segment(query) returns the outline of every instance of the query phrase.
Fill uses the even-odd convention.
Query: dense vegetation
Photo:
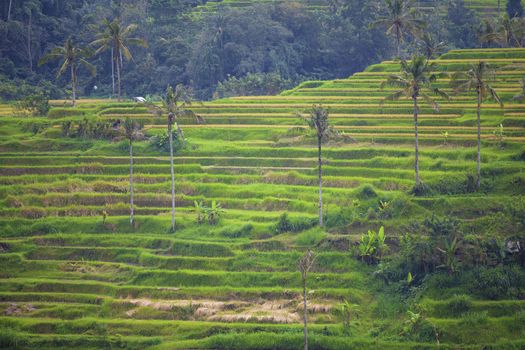
[[[2,95],[17,100],[0,103],[0,347],[19,349],[300,349],[306,344],[312,349],[525,349],[525,111],[525,23],[516,1],[418,1],[391,0],[378,7],[375,1],[265,1],[181,2],[169,0],[118,2],[30,1],[3,3],[2,68]],[[11,32],[25,28],[30,49],[34,32],[42,35],[41,53],[23,63]],[[199,97],[222,97],[206,102],[192,101],[191,91],[179,82],[192,86]],[[132,102],[119,97],[131,94],[160,94]],[[382,56],[401,58],[387,60],[346,76]],[[115,96],[111,99],[84,98],[89,93]],[[62,90],[68,83],[81,98]],[[86,37],[70,36],[82,27]],[[462,47],[439,55],[447,47]]]
[[[257,2],[252,6],[247,6],[241,1],[202,4],[207,1],[137,0],[130,1],[102,0],[84,1],[76,0],[2,1],[0,8],[0,78],[2,82],[0,97],[11,99],[32,93],[36,86],[40,86],[54,98],[70,96],[69,77],[67,73],[56,81],[57,61],[38,65],[39,59],[57,47],[63,47],[67,39],[71,37],[76,47],[91,47],[95,51],[100,45],[89,45],[105,31],[102,19],[113,21],[120,18],[122,28],[133,25],[132,37],[141,38],[148,44],[148,48],[130,46],[134,59],[122,63],[122,87],[124,95],[133,96],[160,95],[169,83],[174,86],[180,83],[192,86],[198,98],[225,97],[230,95],[269,94],[291,87],[302,80],[343,78],[381,59],[389,58],[397,49],[384,33],[386,28],[371,26],[377,19],[388,15],[388,8],[375,1],[365,0],[338,1],[334,0],[321,1],[309,0],[297,1]],[[477,4],[460,0],[434,1],[421,1],[421,21],[433,24],[427,29],[434,41],[446,43],[448,48],[467,48],[479,46],[477,31],[482,28],[482,17],[464,5],[476,8]],[[108,48],[91,57],[89,61],[97,67],[97,74],[93,77],[89,71],[80,69],[78,83],[81,95],[107,97],[112,94],[112,70],[121,67],[111,63],[119,53]],[[403,40],[403,51],[415,50],[411,40]]]

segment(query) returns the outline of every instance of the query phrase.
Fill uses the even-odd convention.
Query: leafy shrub
[[[160,134],[155,136],[150,139],[150,144],[156,149],[162,152],[169,153],[169,136],[166,130]],[[185,140],[182,139],[176,131],[172,131],[173,143],[173,152],[176,153],[181,150],[185,148]]]
[[[499,299],[514,298],[519,297],[519,290],[525,286],[525,272],[517,266],[499,266],[494,268],[481,267],[475,270],[474,271],[471,277],[471,292],[482,297],[495,300]]]
[[[242,77],[238,78],[234,76],[230,77],[226,80],[218,84],[215,94],[216,97],[221,97],[246,96],[275,95],[284,90],[293,86],[295,84],[291,80],[283,79],[279,74],[274,72],[275,73],[249,73]]]
[[[245,224],[245,225],[238,227],[234,227],[230,226],[221,231],[220,232],[219,234],[224,237],[231,238],[240,238],[251,237],[253,229],[253,225],[251,224]]]
[[[358,248],[359,254],[362,260],[369,264],[374,264],[379,262],[388,248],[387,244],[385,242],[386,237],[384,231],[384,227],[382,226],[377,233],[374,231],[369,230],[365,236],[364,233],[361,237]]]
[[[34,116],[47,116],[50,109],[49,101],[48,96],[41,92],[39,93],[32,94],[25,97],[16,104],[15,107],[19,112],[28,112]]]
[[[365,184],[358,189],[356,194],[357,198],[362,199],[360,200],[365,200],[377,197],[377,194],[372,185],[368,184]]]
[[[322,241],[326,236],[327,235],[323,232],[315,229],[313,230],[306,231],[298,235],[295,240],[295,243],[302,246],[312,246],[316,245]]]
[[[446,314],[452,316],[457,317],[462,315],[472,310],[472,301],[470,297],[466,295],[457,295],[448,301],[445,307]]]
[[[290,219],[287,213],[283,213],[280,217],[275,227],[275,233],[279,234],[287,232],[298,232],[306,230],[313,227],[317,224],[317,219],[309,218],[298,218]]]

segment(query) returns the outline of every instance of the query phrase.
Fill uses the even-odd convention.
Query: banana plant
[[[224,209],[222,208],[220,203],[217,203],[214,199],[211,204],[211,207],[207,208],[207,218],[209,225],[213,225],[217,224],[220,219],[220,218],[224,212]]]

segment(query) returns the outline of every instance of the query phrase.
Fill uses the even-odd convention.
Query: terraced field
[[[505,109],[489,101],[483,108],[482,192],[464,191],[475,168],[475,95],[464,95],[442,102],[439,114],[424,105],[421,110],[421,175],[430,192],[417,198],[409,193],[413,185],[413,130],[410,100],[379,104],[388,91],[378,88],[387,75],[400,69],[396,62],[384,62],[344,80],[307,82],[278,96],[238,97],[193,105],[193,110],[207,120],[204,126],[187,119],[180,122],[190,145],[176,155],[177,233],[170,233],[169,159],[143,140],[135,145],[136,227],[129,226],[127,142],[61,137],[62,121],[134,119],[144,121],[147,137],[162,132],[165,121],[150,114],[141,104],[101,100],[83,100],[74,109],[64,101],[55,101],[48,118],[17,117],[12,105],[0,106],[0,346],[17,348],[66,349],[74,348],[235,349],[299,349],[302,343],[300,281],[296,263],[306,247],[315,246],[319,254],[309,282],[309,309],[313,349],[525,349],[525,301],[517,299],[497,300],[474,296],[466,315],[447,312],[462,292],[447,285],[421,294],[418,304],[439,331],[439,341],[407,335],[401,330],[406,321],[403,302],[394,298],[373,272],[376,268],[357,260],[351,249],[365,231],[384,226],[394,254],[398,237],[431,215],[457,217],[465,237],[505,234],[514,227],[501,217],[507,204],[521,200],[525,192],[525,103],[510,101],[520,90],[524,73],[515,63],[525,63],[525,49],[452,51],[437,60],[440,70],[453,72],[482,57],[499,69],[495,86],[505,101]],[[303,136],[297,112],[305,112],[315,103],[321,103],[330,110],[330,119],[343,136],[325,145],[325,196],[328,229],[310,228],[317,214],[316,151],[313,139]],[[226,211],[218,225],[196,225],[193,201],[220,202]],[[344,299],[359,306],[359,318],[352,321],[349,335],[344,331],[338,310]],[[305,227],[297,232],[277,233],[276,225],[282,212]],[[450,92],[446,77],[437,84]],[[493,133],[503,124],[503,140]],[[484,313],[484,321],[477,321],[471,313]]]
[[[241,8],[250,6],[254,4],[254,1],[240,0],[226,0],[207,1],[206,4],[196,7],[195,12],[204,14],[216,12],[218,7],[226,7]],[[482,15],[489,17],[497,15],[498,11],[498,0],[465,0],[465,3],[468,8],[475,10]],[[324,11],[329,4],[327,0],[300,0],[296,2],[302,3],[313,11]],[[425,11],[429,11],[434,10],[436,6],[439,2],[431,0],[420,0],[416,3],[420,10]],[[257,0],[256,3],[285,3],[287,0]],[[505,13],[507,0],[501,0],[501,11]]]

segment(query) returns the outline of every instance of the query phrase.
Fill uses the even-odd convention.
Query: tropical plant
[[[207,221],[209,225],[216,225],[219,221],[221,217],[224,212],[224,210],[221,205],[221,204],[213,200],[210,207],[206,206],[203,202],[199,201],[194,201],[194,209],[197,214],[197,224],[201,224]]]
[[[445,50],[446,46],[445,42],[436,40],[431,33],[425,32],[419,40],[418,45],[421,52],[425,55],[427,59],[432,59],[441,54]]]
[[[206,219],[206,214],[207,208],[202,201],[194,201],[194,210],[196,211],[197,215],[197,223],[200,224],[204,223]]]
[[[482,29],[483,34],[482,41],[489,43],[496,43],[504,47],[523,47],[523,43],[525,39],[525,19],[518,17],[513,18],[505,14],[493,25],[486,24]]]
[[[451,241],[445,240],[443,248],[437,248],[439,252],[443,253],[443,260],[442,264],[437,267],[440,268],[445,268],[450,275],[456,273],[459,267],[459,262],[457,257],[457,253],[460,245],[460,241],[455,236]]]
[[[353,304],[348,301],[349,300],[344,300],[340,305],[338,311],[341,317],[344,331],[347,335],[350,333],[350,328],[352,319],[358,317],[360,309],[360,306],[357,304]]]
[[[503,149],[504,147],[504,140],[505,136],[503,124],[501,122],[498,127],[493,132],[493,133],[497,140],[499,149]]]
[[[208,224],[212,225],[216,225],[219,221],[221,217],[224,212],[224,210],[221,205],[221,204],[213,200],[211,203],[211,205],[206,211],[207,218]]]
[[[303,327],[304,339],[304,350],[308,350],[308,319],[307,296],[307,279],[309,271],[311,270],[314,264],[316,257],[315,253],[312,250],[308,249],[300,260],[299,263],[299,270],[301,274],[303,294],[303,321],[304,329]]]
[[[384,98],[383,102],[397,100],[403,97],[412,99],[413,103],[413,111],[415,138],[415,175],[416,185],[415,189],[419,191],[421,183],[419,172],[419,143],[418,120],[419,109],[418,102],[419,98],[423,98],[434,110],[439,111],[439,105],[427,92],[437,95],[444,98],[449,98],[447,94],[439,89],[432,86],[442,74],[433,73],[436,68],[435,63],[431,63],[423,56],[413,56],[411,61],[401,60],[401,73],[390,75],[386,81],[381,84],[381,87],[389,86],[401,89]]]
[[[387,35],[392,36],[396,39],[397,55],[398,59],[401,55],[401,45],[406,35],[410,34],[416,37],[420,35],[422,30],[425,26],[425,21],[416,18],[417,11],[414,5],[415,1],[413,0],[386,0],[386,15],[379,18],[370,25],[374,28],[380,26],[387,28],[386,33]]]
[[[26,115],[28,111],[32,116],[47,116],[50,109],[49,100],[48,96],[42,92],[32,94],[25,97],[19,101],[15,105],[15,109],[22,115]]]
[[[71,38],[68,38],[63,46],[56,47],[47,54],[42,57],[39,62],[40,66],[52,60],[62,60],[62,64],[56,75],[57,79],[69,69],[71,74],[72,96],[72,104],[76,106],[78,77],[78,70],[79,66],[83,66],[94,76],[96,73],[96,67],[85,59],[91,56],[91,51],[86,48],[78,47],[76,46]]]
[[[332,135],[336,133],[332,126],[329,123],[329,111],[320,105],[314,105],[311,110],[309,117],[300,116],[308,125],[312,129],[316,132],[318,152],[318,173],[319,195],[319,225],[323,227],[323,198],[322,165],[322,143]]]
[[[133,228],[135,223],[134,218],[134,197],[133,162],[133,142],[141,138],[142,134],[141,133],[142,126],[139,122],[131,120],[130,118],[126,118],[124,124],[124,137],[128,140],[129,144],[130,170],[130,223]]]
[[[102,23],[103,30],[96,35],[96,39],[90,43],[97,48],[95,54],[98,54],[107,50],[111,50],[112,78],[112,93],[115,94],[115,70],[117,77],[118,97],[119,101],[121,97],[121,71],[123,67],[123,56],[127,61],[132,60],[132,55],[129,49],[130,45],[145,47],[147,47],[147,43],[143,39],[131,37],[130,36],[137,28],[137,24],[131,24],[127,26],[123,26],[119,19],[114,19],[112,22],[105,18]]]
[[[386,238],[383,225],[378,232],[373,231],[369,230],[367,234],[363,234],[361,237],[358,248],[359,255],[363,261],[369,264],[373,264],[382,260],[383,254],[387,251],[388,247],[385,241]]]
[[[199,123],[205,122],[203,118],[197,115],[189,109],[191,102],[190,92],[182,85],[177,85],[175,90],[170,86],[167,87],[166,95],[162,100],[162,104],[160,107],[153,104],[149,104],[152,113],[159,117],[165,114],[167,115],[167,131],[170,156],[171,188],[172,215],[171,222],[171,230],[175,232],[175,185],[174,162],[173,133],[173,125],[175,124],[178,136],[177,138],[180,145],[184,146],[184,134],[178,123],[179,119],[185,117],[189,117],[195,119]]]
[[[496,80],[496,71],[487,63],[483,61],[480,61],[476,64],[472,64],[466,72],[457,72],[452,76],[451,84],[456,94],[475,90],[477,95],[477,171],[476,188],[480,190],[481,178],[481,104],[488,98],[495,100],[502,108],[504,104],[491,84]]]

